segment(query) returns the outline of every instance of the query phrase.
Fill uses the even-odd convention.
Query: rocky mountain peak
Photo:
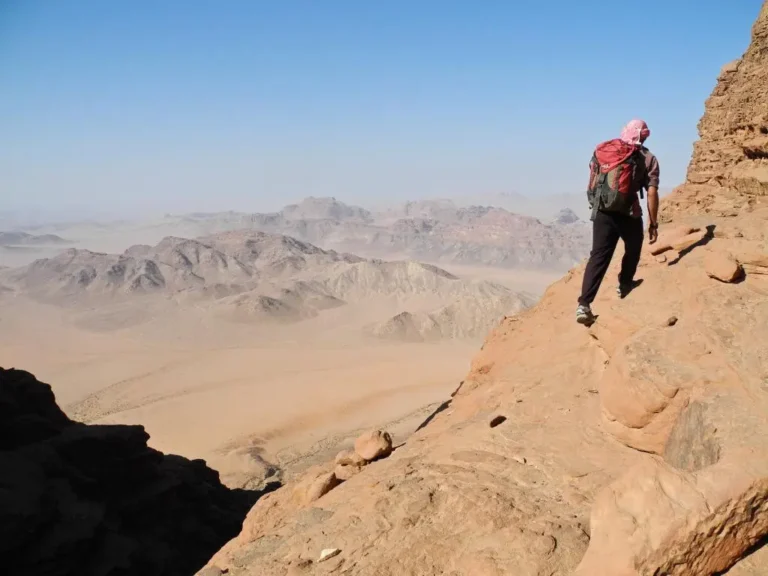
[[[299,219],[316,220],[322,219],[341,220],[352,220],[369,221],[373,217],[369,211],[357,206],[348,205],[340,201],[333,197],[315,197],[311,196],[304,199],[299,203],[286,206],[282,211],[282,215],[286,218],[293,220]]]
[[[768,197],[768,2],[764,2],[753,28],[751,43],[741,58],[727,64],[722,68],[715,87],[705,106],[705,112],[698,125],[700,140],[695,143],[686,181],[665,204],[662,217],[669,220],[678,212],[731,216],[765,205]]]
[[[558,212],[553,221],[558,224],[564,224],[562,225],[572,224],[580,221],[580,219],[576,213],[572,210],[568,208],[564,208]]]

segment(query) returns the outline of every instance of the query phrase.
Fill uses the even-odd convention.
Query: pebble
[[[505,422],[508,419],[504,416],[502,415],[498,415],[492,419],[489,424],[491,428],[493,428]]]
[[[341,550],[337,548],[326,549],[322,550],[318,562],[323,562],[337,556],[341,553]]]

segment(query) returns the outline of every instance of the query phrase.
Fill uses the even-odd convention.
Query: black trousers
[[[595,298],[609,266],[619,239],[623,240],[625,248],[619,279],[619,283],[623,285],[630,285],[634,278],[640,258],[644,237],[643,219],[615,213],[598,212],[593,222],[593,243],[588,263],[585,270],[579,304],[584,305],[591,305]]]

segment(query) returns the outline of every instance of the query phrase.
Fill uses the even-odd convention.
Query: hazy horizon
[[[597,142],[615,136],[626,121],[639,115],[648,121],[653,132],[648,144],[661,161],[662,187],[669,190],[683,180],[703,106],[721,66],[740,56],[750,40],[747,28],[761,4],[757,0],[738,3],[724,11],[720,3],[648,0],[636,37],[622,39],[629,46],[639,44],[643,57],[633,61],[633,75],[595,88],[594,62],[609,70],[623,69],[626,51],[610,49],[587,33],[592,15],[606,3],[594,0],[576,5],[562,1],[523,6],[493,1],[482,6],[395,2],[377,6],[346,3],[332,7],[304,1],[259,6],[245,2],[188,4],[78,1],[63,3],[5,2],[0,9],[0,121],[5,210],[129,217],[170,212],[271,211],[307,196],[330,197],[366,207],[424,198],[445,198],[517,193],[536,198],[582,192],[591,150]],[[619,23],[637,18],[634,6],[610,4]]]

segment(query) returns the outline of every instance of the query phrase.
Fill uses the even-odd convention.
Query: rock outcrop
[[[24,371],[0,369],[0,573],[6,576],[88,576],[169,575],[188,576],[201,568],[214,552],[240,531],[244,517],[257,498],[257,493],[229,490],[220,483],[218,473],[201,461],[163,454],[147,447],[148,435],[141,426],[93,426],[73,422],[57,407],[51,388]]]
[[[741,58],[726,65],[722,68],[716,87],[706,103],[705,113],[699,124],[700,139],[695,145],[685,184],[674,193],[662,213],[662,219],[669,221],[683,210],[688,214],[697,213],[715,216],[732,217],[765,204],[768,200],[768,4],[764,3],[752,31],[752,42]]]
[[[687,183],[665,202],[660,240],[644,254],[637,276],[644,281],[624,300],[604,288],[594,305],[598,321],[588,330],[576,324],[572,315],[584,268],[576,268],[551,287],[535,307],[503,320],[487,339],[460,388],[408,441],[387,459],[373,463],[309,506],[293,502],[290,490],[280,490],[262,499],[249,513],[243,532],[212,559],[210,566],[236,576],[254,573],[270,576],[297,574],[499,576],[503,575],[656,576],[711,576],[729,571],[739,576],[768,574],[768,558],[760,547],[768,537],[768,305],[768,232],[768,208],[764,204],[762,144],[746,143],[749,133],[759,140],[768,107],[768,2],[754,27],[752,44],[740,63],[727,69],[707,107]],[[316,561],[328,548],[338,552],[322,565]],[[607,278],[616,278],[618,255]]]

